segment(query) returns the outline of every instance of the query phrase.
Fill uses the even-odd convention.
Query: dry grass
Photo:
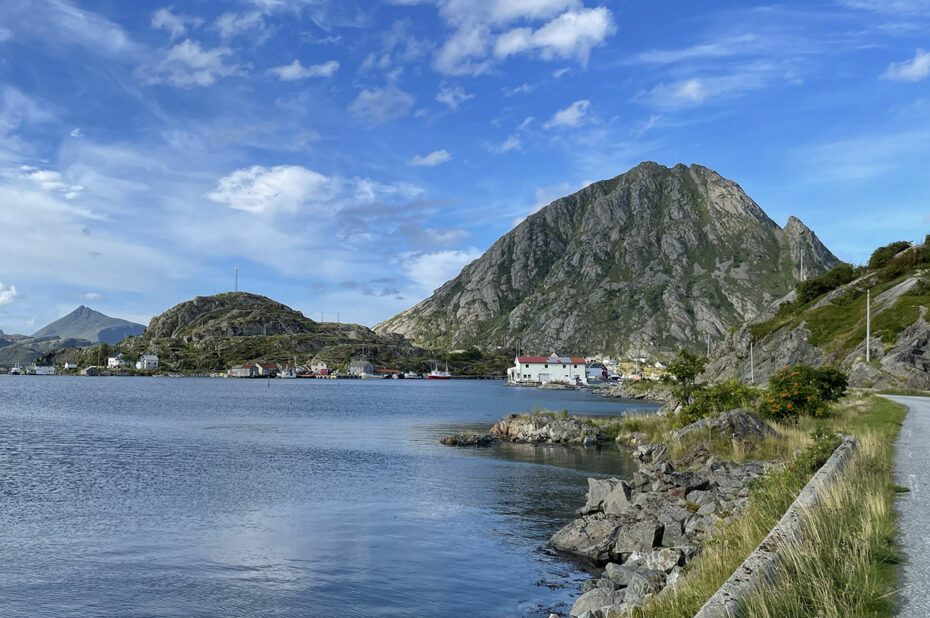
[[[774,583],[748,601],[743,615],[773,618],[811,616],[833,617],[890,615],[896,577],[897,550],[895,545],[893,465],[893,443],[905,411],[901,406],[877,397],[854,394],[836,406],[828,418],[802,420],[796,427],[780,428],[794,445],[801,444],[810,431],[818,428],[857,434],[860,443],[857,453],[820,508],[807,514],[806,532],[808,542],[788,552]],[[817,464],[803,457],[784,469],[767,476],[753,491],[747,509],[716,532],[687,570],[687,577],[676,587],[668,589],[638,615],[653,617],[691,617],[769,533],[806,483]],[[784,447],[759,447],[781,453]],[[812,464],[807,470],[800,463],[805,461]]]

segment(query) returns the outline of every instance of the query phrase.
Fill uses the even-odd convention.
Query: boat
[[[12,375],[20,375],[22,374],[22,370],[18,362],[10,369],[9,374]]]
[[[430,371],[427,375],[427,379],[436,380],[444,380],[451,379],[451,374],[448,370],[448,365],[446,364],[445,370],[441,371],[436,368]]]
[[[384,378],[384,376],[375,374],[367,373],[362,373],[358,376],[364,380],[379,379],[379,380]]]
[[[412,371],[409,371],[402,374],[404,379],[423,379],[423,376],[422,376],[417,373]]]

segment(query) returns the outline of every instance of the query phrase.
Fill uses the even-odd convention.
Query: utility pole
[[[754,340],[750,339],[750,376],[751,384],[754,384],[754,364],[753,345],[753,341]]]
[[[867,291],[867,313],[866,336],[866,363],[868,364],[870,361],[870,287]]]
[[[235,278],[235,284],[234,291],[238,293],[238,266],[234,266]]]
[[[710,333],[705,333],[706,337],[707,347],[707,353],[706,355],[708,359],[710,356]]]

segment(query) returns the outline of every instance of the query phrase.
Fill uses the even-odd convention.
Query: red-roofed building
[[[512,383],[538,383],[561,382],[573,385],[580,384],[587,385],[584,357],[561,356],[554,354],[548,357],[544,356],[516,356],[515,365],[508,369],[508,380]]]

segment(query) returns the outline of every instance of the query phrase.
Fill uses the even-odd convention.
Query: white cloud
[[[12,38],[13,34],[10,30],[2,27],[0,27],[0,43],[8,41]]]
[[[433,65],[435,69],[441,73],[449,75],[467,75],[476,76],[489,72],[491,68],[491,62],[485,59],[491,47],[492,36],[489,29],[482,25],[474,25],[459,29],[444,43],[435,57]]]
[[[95,292],[88,292],[84,294],[83,293],[82,298],[91,301],[100,301],[104,298],[102,294]]]
[[[784,73],[778,65],[766,62],[760,62],[741,67],[732,74],[706,77],[696,77],[657,85],[651,90],[636,97],[659,107],[670,109],[695,106],[725,96],[734,96],[763,88],[774,80],[786,81],[797,84],[797,80]]]
[[[492,147],[491,151],[497,154],[501,154],[522,148],[522,141],[519,135],[515,134],[512,134],[500,145]]]
[[[161,60],[149,70],[147,80],[148,84],[165,83],[181,87],[212,85],[218,78],[240,74],[241,70],[238,65],[226,64],[225,58],[233,53],[227,46],[204,50],[198,42],[187,39],[169,49]]]
[[[452,158],[450,153],[446,149],[441,149],[424,156],[418,155],[414,156],[410,161],[410,165],[417,166],[422,166],[433,167],[449,161]]]
[[[379,89],[363,89],[349,107],[348,111],[360,121],[370,126],[376,126],[407,115],[414,103],[414,97],[392,85]]]
[[[9,287],[5,287],[1,281],[0,284],[0,306],[10,305],[16,299],[17,293],[15,286],[10,285]]]
[[[534,116],[528,116],[522,121],[520,125],[517,126],[516,130],[521,131],[527,128],[534,120]]]
[[[337,61],[330,61],[320,64],[307,66],[307,67],[302,66],[299,60],[295,59],[292,63],[270,69],[270,71],[283,81],[293,81],[310,78],[319,77],[331,77],[338,69],[340,65]]]
[[[228,39],[246,33],[252,30],[262,30],[264,27],[264,21],[262,13],[258,11],[250,11],[243,13],[225,13],[218,17],[214,23],[214,27],[220,34],[221,38]]]
[[[84,137],[84,133],[82,129],[78,127],[76,128],[75,128],[70,132],[70,136],[75,138],[79,138]]]
[[[464,266],[481,256],[481,252],[476,247],[463,250],[445,250],[411,255],[405,261],[404,269],[409,279],[426,290],[434,290],[447,281],[457,276]]]
[[[163,29],[169,32],[172,39],[177,38],[186,34],[188,26],[195,27],[199,27],[203,22],[202,18],[179,14],[175,14],[168,8],[161,8],[153,13],[151,19],[151,27],[154,29]]]
[[[527,27],[514,29],[501,35],[495,45],[495,56],[501,58],[535,49],[544,60],[563,59],[576,59],[583,64],[587,63],[592,48],[602,44],[605,39],[616,31],[612,16],[609,10],[603,7],[575,11],[567,11],[535,31]]]
[[[464,88],[458,85],[452,85],[442,84],[440,89],[435,98],[436,101],[444,104],[451,109],[457,109],[460,104],[470,99],[474,98],[474,95],[467,93]]]
[[[271,168],[253,165],[253,167],[236,171],[220,180],[215,190],[207,195],[210,200],[226,205],[233,209],[259,213],[267,213],[275,211],[295,212],[304,205],[322,205],[335,196],[338,188],[338,182],[300,166],[278,166]]]
[[[895,81],[906,81],[915,82],[921,80],[930,75],[930,52],[926,52],[919,48],[912,59],[905,61],[890,64],[886,70],[881,76],[882,78]]]
[[[587,111],[590,104],[590,100],[581,100],[575,102],[568,107],[558,111],[542,126],[547,129],[558,127],[576,127],[585,123],[587,119]]]
[[[66,183],[59,172],[51,170],[44,170],[35,168],[28,166],[22,166],[20,169],[21,176],[33,182],[45,191],[61,193],[68,201],[79,196],[84,189],[81,185]]]

